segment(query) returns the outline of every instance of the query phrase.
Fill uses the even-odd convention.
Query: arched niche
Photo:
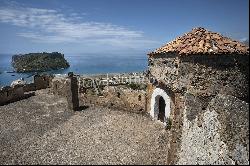
[[[169,118],[170,114],[170,107],[171,99],[168,95],[164,90],[160,88],[156,88],[153,92],[151,99],[151,104],[150,115],[151,115],[153,119],[162,121],[162,111],[164,111],[164,115],[165,115],[164,119],[164,123],[165,123],[167,118]],[[164,106],[166,108],[161,108]],[[162,110],[163,109],[165,110]]]

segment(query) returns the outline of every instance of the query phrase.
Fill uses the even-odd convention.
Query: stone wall
[[[49,87],[51,87],[51,83],[52,83],[53,76],[47,75],[35,75],[34,78],[34,82],[36,89],[37,90],[41,89],[45,89]]]
[[[51,82],[52,90],[53,94],[65,97],[67,99],[68,107],[71,110],[77,111],[79,108],[78,88],[77,78],[71,75],[70,77],[56,77],[52,79],[52,84]]]
[[[102,95],[97,95],[94,89],[93,88],[85,89],[84,92],[80,93],[81,100],[85,101],[85,105],[93,105],[114,108],[116,109],[129,111],[138,113],[142,113],[146,111],[146,91],[142,90],[134,90],[122,85],[118,86],[105,86],[101,92]]]
[[[78,111],[80,107],[79,106],[79,102],[78,91],[79,93],[78,82],[77,77],[72,74],[74,73],[70,73],[69,72],[68,77],[70,80],[70,89],[67,94],[67,100],[69,109],[76,111]]]
[[[149,57],[148,60],[149,75],[157,79],[158,82],[163,82],[166,86],[170,88],[174,91],[176,91],[176,84],[178,84],[179,59],[177,55],[168,53],[170,54],[158,55],[154,55],[153,57]]]
[[[37,90],[37,88],[35,84],[36,83],[30,83],[28,84],[24,84],[23,87],[24,92],[35,91]]]
[[[165,125],[166,125],[166,131],[168,134],[168,142],[167,146],[169,147],[168,152],[167,162],[171,165],[176,163],[178,161],[177,154],[178,149],[180,149],[182,133],[183,119],[184,98],[182,94],[180,93],[174,93],[162,83],[159,83],[156,85],[149,83],[147,87],[147,112],[149,113],[151,110],[151,101],[152,95],[155,89],[159,88],[165,91],[171,100],[170,105],[170,111],[171,109],[169,120]]]
[[[151,100],[153,92],[155,88],[153,85],[154,84],[148,83],[146,91],[146,110],[149,114],[150,113],[151,105]]]
[[[130,111],[138,113],[145,112],[146,110],[146,90],[134,90],[130,88],[125,85],[111,86],[89,87],[84,87],[82,86],[78,87],[79,83],[77,80],[72,80],[68,77],[56,77],[52,79],[52,91],[55,95],[59,95],[65,97],[69,99],[68,103],[72,103],[72,101],[78,101],[72,98],[77,96],[82,101],[80,102],[85,104],[82,107],[91,105],[104,107],[117,108],[115,109]],[[71,86],[73,82],[75,82],[75,86]],[[140,88],[142,87],[137,87]],[[78,94],[79,91],[79,96]]]
[[[2,88],[0,91],[0,105],[7,104],[11,102],[14,102],[25,98],[29,96],[29,94],[25,94],[25,92],[35,91],[41,89],[45,89],[51,87],[51,84],[53,76],[47,75],[35,75],[34,78],[34,82],[29,84],[19,84],[15,85],[12,87],[7,86]]]
[[[149,72],[152,78],[147,90],[147,108],[150,109],[150,99],[154,89],[160,87],[173,93],[172,98],[174,106],[171,109],[171,115],[170,117],[172,122],[168,137],[169,141],[168,147],[169,147],[168,159],[168,164],[249,164],[249,159],[248,155],[249,151],[249,110],[248,106],[249,100],[249,59],[248,55],[213,55],[207,56],[203,55],[178,57],[173,54],[166,54],[164,55],[157,55],[153,58],[149,56]]]
[[[182,87],[186,86],[187,90],[192,93],[196,94],[200,96],[214,96],[220,93],[226,95],[231,95],[243,100],[249,102],[249,84],[248,80],[249,76],[249,57],[245,55],[240,56],[232,55],[220,55],[220,57],[213,56],[211,57],[201,57],[197,56],[182,58],[179,69],[179,81],[183,83],[178,87]]]
[[[207,164],[242,164],[246,165],[249,164],[249,104],[232,96],[219,94],[209,102],[208,106],[204,107],[201,99],[191,94],[185,94],[185,106],[183,120],[183,125],[181,141],[181,147],[178,152],[178,164],[196,164],[200,165]]]
[[[34,91],[42,89],[44,89],[48,88],[52,86],[52,82],[53,76],[49,75],[35,75],[33,79],[34,79],[33,83],[25,84],[23,86],[24,92]]]
[[[249,57],[246,55],[212,55],[208,56],[204,55],[188,56],[179,57],[173,54],[166,54],[164,55],[157,55],[153,58],[149,56],[149,68],[150,74],[154,77],[158,79],[156,80],[162,82],[174,92],[180,92],[184,94],[187,91],[194,93],[201,96],[214,96],[220,93],[227,95],[232,95],[241,99],[249,102],[249,81],[248,83],[249,75]]]
[[[15,85],[17,86],[11,87],[8,86],[3,88],[0,91],[0,105],[8,104],[8,103],[20,100],[20,99],[24,98],[25,94],[24,96],[24,91],[22,86],[21,86]]]
[[[169,165],[178,164],[199,164],[249,164],[249,104],[231,95],[218,94],[213,97],[196,96],[196,94],[186,93],[184,95],[180,93],[175,93],[172,97],[171,113],[170,117],[171,125],[168,129],[168,144],[165,145],[169,147],[167,161]],[[151,86],[151,93],[157,87]]]
[[[69,90],[70,84],[70,79],[63,77],[56,77],[52,79],[52,90],[53,94],[63,96],[65,96],[66,98],[67,94],[67,90]]]

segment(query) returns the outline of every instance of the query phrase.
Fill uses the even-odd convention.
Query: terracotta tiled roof
[[[227,37],[225,37],[218,33],[212,32],[200,27],[196,28],[194,28],[191,32],[187,33],[180,37],[179,37],[163,46],[148,54],[150,55],[161,54],[162,54],[170,52],[175,52],[180,55],[207,54],[229,54],[233,53],[242,54],[249,54],[249,47],[237,41],[231,39]]]

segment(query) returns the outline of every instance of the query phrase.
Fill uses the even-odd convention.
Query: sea
[[[70,66],[69,68],[49,71],[40,73],[57,74],[66,74],[69,72],[73,72],[76,74],[84,75],[93,74],[120,73],[141,72],[147,69],[147,54],[130,55],[132,54],[126,55],[113,55],[107,54],[109,55],[101,54],[83,54],[81,55],[65,55],[65,59],[69,62]],[[0,87],[8,86],[15,80],[23,78],[27,83],[32,82],[33,77],[31,77],[35,74],[34,72],[26,73],[19,73],[13,72],[14,70],[11,65],[12,55],[8,54],[0,54]]]

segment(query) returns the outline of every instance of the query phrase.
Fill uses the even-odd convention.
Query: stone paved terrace
[[[89,108],[79,112],[70,112],[67,108],[65,99],[52,95],[47,88],[46,90],[36,91],[36,95],[26,99],[0,107],[0,164],[165,164],[167,153],[167,133],[161,124],[151,121],[149,117],[145,115],[137,114],[123,111],[111,110],[107,108]]]

